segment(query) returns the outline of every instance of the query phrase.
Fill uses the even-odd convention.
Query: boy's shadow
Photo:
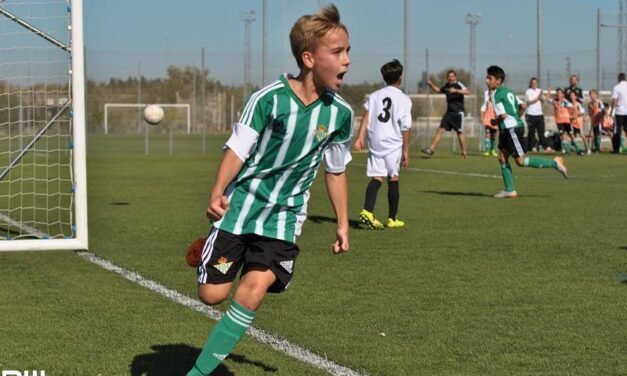
[[[153,352],[145,354],[136,355],[133,360],[130,366],[130,376],[172,376],[185,375],[192,367],[201,351],[200,349],[183,344],[151,345]],[[236,354],[230,354],[227,359],[236,363],[247,364],[253,365],[261,369],[267,373],[276,373],[278,369],[261,362],[248,360],[245,356]],[[236,376],[223,363],[210,374],[213,376]]]
[[[323,216],[316,215],[312,215],[307,217],[308,220],[312,222],[320,224],[320,223],[327,222],[336,223],[336,219],[334,218]],[[354,229],[361,229],[364,228],[360,226],[361,222],[353,219],[349,219],[349,226]]]
[[[493,198],[493,195],[485,194],[486,193],[468,192],[464,192],[442,191],[438,191],[430,190],[428,191],[420,191],[418,192],[425,193],[429,193],[448,196],[463,196],[480,197],[484,197]]]

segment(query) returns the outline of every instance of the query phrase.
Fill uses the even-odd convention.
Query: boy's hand
[[[494,126],[498,126],[500,121],[500,119],[499,118],[495,118],[490,120],[490,124]]]
[[[363,141],[361,138],[358,138],[354,145],[354,149],[358,151],[362,150],[364,142]]]
[[[207,217],[213,222],[220,220],[223,216],[226,211],[229,207],[229,203],[227,198],[223,195],[217,195],[210,198],[209,206],[206,213]]]
[[[348,231],[348,229],[342,229],[338,228],[336,234],[336,238],[337,240],[333,243],[332,248],[334,254],[339,254],[345,252],[349,250]]]
[[[401,162],[401,166],[405,168],[409,166],[409,151],[403,151],[402,159]]]

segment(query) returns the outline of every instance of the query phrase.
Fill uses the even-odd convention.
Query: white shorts
[[[399,172],[402,155],[402,148],[400,148],[383,157],[377,157],[370,154],[367,163],[367,177],[392,177],[399,176]]]

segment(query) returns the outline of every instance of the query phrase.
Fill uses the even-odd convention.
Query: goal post
[[[83,18],[82,0],[49,0],[45,2],[28,0],[0,2],[0,38],[3,42],[0,58],[0,251],[77,250],[88,249],[87,209],[85,113]]]

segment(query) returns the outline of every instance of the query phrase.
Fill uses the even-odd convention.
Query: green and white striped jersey
[[[240,118],[226,146],[235,152],[244,162],[243,168],[225,191],[230,204],[229,208],[222,219],[213,225],[219,229],[236,234],[247,234],[252,233],[272,238],[295,242],[305,220],[309,191],[324,155],[329,172],[342,172],[350,159],[350,141],[352,134],[353,112],[349,104],[335,93],[328,91],[312,104],[305,106],[288,85],[288,75],[283,75],[275,82],[253,94],[245,105]]]
[[[500,123],[500,130],[514,128],[523,127],[524,125],[518,114],[518,109],[519,101],[515,94],[508,88],[503,86],[499,86],[494,91],[492,95],[492,101],[496,116],[503,115],[507,116]]]

